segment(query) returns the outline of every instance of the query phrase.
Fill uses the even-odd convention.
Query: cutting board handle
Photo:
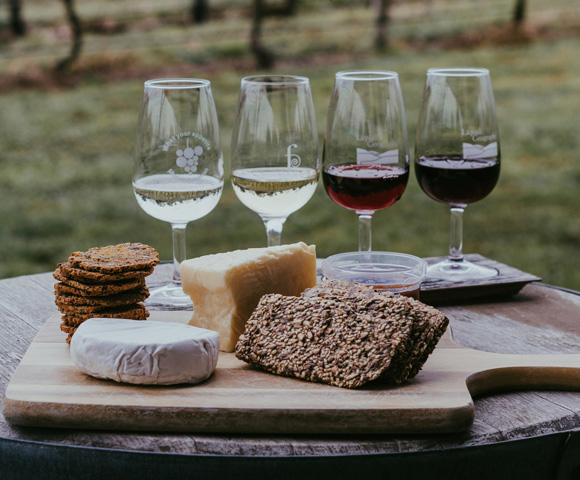
[[[501,354],[486,352],[479,352],[474,361],[473,373],[466,378],[466,382],[471,395],[476,396],[503,391],[516,390],[575,390],[580,391],[580,355],[576,354],[558,355],[523,355]]]

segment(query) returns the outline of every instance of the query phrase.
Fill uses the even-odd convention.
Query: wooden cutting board
[[[59,327],[60,319],[57,315],[50,318],[34,340],[17,369],[5,393],[3,414],[8,421],[17,425],[93,429],[182,432],[291,433],[440,433],[464,431],[473,423],[474,413],[472,396],[507,389],[547,389],[580,390],[580,355],[516,355],[488,353],[460,347],[446,334],[419,374],[405,385],[394,387],[377,381],[362,388],[351,390],[277,376],[257,370],[236,359],[232,354],[220,354],[217,369],[209,380],[199,385],[166,387],[136,386],[95,379],[78,371],[70,357],[69,348]],[[185,312],[152,312],[151,320],[187,322],[190,314]]]

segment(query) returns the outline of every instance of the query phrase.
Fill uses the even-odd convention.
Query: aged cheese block
[[[269,293],[279,293],[285,295],[297,295],[316,284],[316,254],[315,247],[301,243],[263,248],[255,248],[199,257],[182,262],[181,271],[183,290],[192,298],[194,312],[189,324],[219,332],[221,350],[229,352],[233,351],[238,338],[243,331],[247,321],[263,295]]]
[[[208,378],[216,368],[219,352],[219,339],[216,332],[193,327],[187,324],[107,318],[93,318],[82,323],[73,336],[71,342],[71,357],[80,370],[94,377],[128,383],[168,385],[183,383],[198,383]]]

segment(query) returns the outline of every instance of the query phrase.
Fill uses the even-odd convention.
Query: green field
[[[215,18],[205,25],[191,25],[184,17],[189,2],[151,2],[86,0],[78,3],[80,16],[95,26],[104,16],[119,29],[115,34],[91,33],[86,34],[83,57],[64,85],[51,78],[49,68],[69,50],[59,2],[24,1],[30,31],[23,39],[0,39],[0,246],[0,278],[51,270],[73,250],[129,241],[147,243],[157,248],[165,261],[171,258],[170,226],[147,216],[136,203],[131,186],[133,147],[143,79],[177,75],[210,78],[219,114],[224,153],[227,165],[233,113],[241,77],[256,72],[247,47],[249,24],[242,2],[214,1]],[[488,198],[466,208],[464,252],[481,254],[542,277],[545,282],[580,290],[580,217],[578,188],[580,184],[580,9],[573,0],[529,1],[528,22],[524,31],[513,35],[509,30],[511,3],[503,0],[464,0],[399,2],[392,8],[391,49],[381,53],[372,52],[372,10],[348,6],[348,2],[312,1],[303,2],[296,18],[268,20],[264,27],[264,42],[278,54],[277,72],[304,75],[311,79],[321,142],[335,71],[358,68],[388,69],[399,72],[406,107],[411,151],[426,68],[434,66],[480,66],[490,68],[496,100],[502,141],[502,172],[499,184]],[[423,256],[446,255],[450,220],[446,206],[432,201],[420,191],[413,175],[402,200],[389,209],[376,213],[373,223],[373,249],[405,252]],[[188,256],[266,245],[265,229],[257,215],[242,206],[228,185],[216,210],[188,227]],[[319,256],[357,249],[356,215],[335,205],[320,188],[308,205],[288,218],[282,241],[316,243]],[[0,16],[0,27],[5,27],[7,18]]]

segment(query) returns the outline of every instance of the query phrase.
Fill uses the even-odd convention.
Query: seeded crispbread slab
[[[376,295],[350,295],[346,301],[325,297],[291,297],[273,294],[263,296],[246,325],[244,333],[239,338],[235,351],[236,357],[246,362],[277,374],[348,388],[358,387],[381,376],[389,367],[393,358],[406,351],[412,328],[412,321],[408,316],[399,315],[400,305],[394,298]]]
[[[305,291],[302,296],[332,298],[337,299],[355,295],[361,295],[369,297],[380,295],[392,298],[399,297],[397,301],[401,304],[403,310],[412,320],[411,336],[406,350],[402,350],[393,358],[390,366],[383,374],[381,378],[390,383],[401,383],[417,375],[448,326],[448,320],[442,312],[415,299],[385,291],[376,291],[370,287],[354,283],[337,280],[327,280]]]
[[[300,295],[303,297],[318,297],[339,298],[339,299],[352,296],[361,296],[369,298],[373,297],[378,293],[373,288],[357,283],[340,280],[329,279],[319,283],[313,287],[307,289]],[[389,292],[387,295],[391,295]]]
[[[411,336],[411,347],[407,353],[394,359],[391,367],[384,373],[382,377],[385,381],[398,384],[417,375],[443,335],[448,325],[448,320],[443,313],[414,299],[409,299],[409,302],[413,304],[414,308],[410,311],[413,318],[413,324]]]
[[[135,289],[145,287],[145,279],[132,279],[128,281],[120,282],[115,282],[104,284],[86,284],[63,276],[58,269],[53,272],[53,277],[62,283],[55,284],[55,292],[58,294],[65,294],[85,296],[99,296],[112,295]]]
[[[66,294],[57,294],[55,301],[58,306],[91,306],[112,307],[137,303],[145,300],[149,295],[149,291],[147,287],[140,287],[140,288],[113,295],[103,296],[81,296]]]
[[[121,272],[145,269],[153,267],[159,263],[159,257],[157,251],[150,246],[139,243],[125,243],[123,244],[92,248],[85,252],[73,252],[69,257],[68,262],[75,267],[84,270],[108,274],[112,274]]]
[[[118,273],[108,274],[80,269],[67,262],[65,263],[59,263],[57,269],[61,275],[61,276],[75,280],[84,284],[102,284],[128,281],[135,280],[141,280],[153,273],[154,266],[145,269],[137,270],[130,270]]]

